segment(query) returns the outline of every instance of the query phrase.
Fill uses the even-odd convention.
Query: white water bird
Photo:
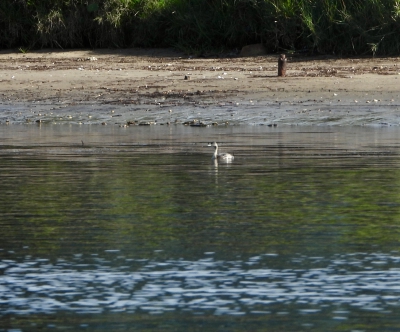
[[[215,150],[213,156],[212,155],[212,160],[216,160],[220,161],[229,162],[233,161],[234,157],[234,156],[228,153],[226,153],[218,154],[218,145],[215,141],[214,143],[210,143],[209,146],[214,146]]]

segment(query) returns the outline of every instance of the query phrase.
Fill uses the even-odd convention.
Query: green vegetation
[[[211,50],[216,51],[229,50],[253,43],[264,43],[269,52],[292,51],[306,50],[312,52],[347,55],[354,54],[364,54],[381,55],[398,54],[400,50],[400,38],[398,33],[400,26],[400,0],[197,0],[8,0],[0,2],[0,48],[16,48],[29,49],[49,47],[54,48],[73,48],[174,47],[187,52],[199,53]]]

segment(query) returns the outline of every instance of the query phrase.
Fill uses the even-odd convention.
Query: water
[[[52,125],[44,126],[2,125],[1,129],[0,162],[0,331],[72,330],[77,331],[150,331],[154,330],[187,331],[322,331],[397,331],[400,327],[399,180],[400,174],[398,148],[400,130],[396,128],[284,127],[238,126],[202,128],[175,126],[138,127]],[[206,143],[216,140],[222,151],[235,153],[235,162],[215,165],[210,161],[212,150]]]

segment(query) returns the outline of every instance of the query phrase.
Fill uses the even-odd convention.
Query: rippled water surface
[[[78,330],[93,331],[400,331],[400,196],[399,192],[400,164],[399,148],[400,128],[282,127],[242,126],[199,128],[177,126],[134,127],[54,125],[43,126],[3,125],[0,129],[0,331]],[[234,163],[214,165],[211,161],[212,148],[207,146],[209,141],[218,141],[222,151],[235,153]]]

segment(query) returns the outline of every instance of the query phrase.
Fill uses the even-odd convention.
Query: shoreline
[[[196,58],[177,53],[169,49],[89,50],[61,51],[45,50],[25,54],[8,52],[0,52],[0,123],[22,123],[39,121],[55,123],[59,122],[124,124],[128,122],[171,123],[197,120],[206,124],[219,123],[239,124],[340,125],[399,125],[400,95],[398,88],[400,73],[400,58],[360,58],[338,59],[323,57],[288,57],[287,77],[277,77],[277,65],[278,55],[252,57],[216,58]]]

